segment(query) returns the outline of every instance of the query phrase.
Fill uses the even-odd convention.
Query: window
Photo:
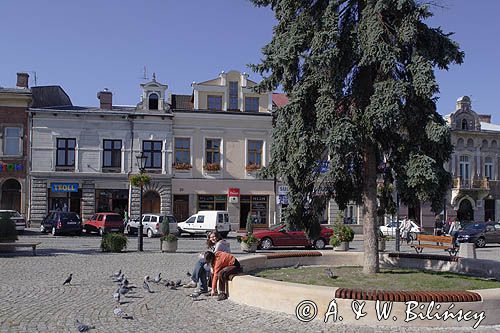
[[[147,158],[145,168],[158,169],[162,167],[162,141],[143,141],[143,152]]]
[[[121,168],[121,152],[122,144],[121,140],[103,140],[103,167],[116,168]]]
[[[220,144],[221,140],[219,139],[206,139],[205,153],[205,164],[215,164],[219,165],[220,163]]]
[[[468,130],[468,124],[466,119],[463,119],[461,123],[461,129],[464,130]]]
[[[245,97],[245,111],[248,112],[258,112],[259,110],[259,98],[257,97]]]
[[[227,195],[198,195],[198,211],[205,210],[226,210],[227,199]]]
[[[155,93],[153,93],[149,95],[148,105],[150,110],[158,110],[158,102],[159,98],[157,94]]]
[[[230,81],[229,84],[229,110],[239,110],[238,103],[238,82],[236,81]]]
[[[259,168],[262,167],[262,155],[263,141],[257,140],[249,140],[247,146],[247,165],[254,165]]]
[[[488,179],[488,180],[492,180],[494,179],[493,174],[493,164],[492,159],[491,157],[487,157],[485,158],[484,171],[484,177]]]
[[[269,197],[265,195],[240,195],[240,209],[245,215],[240,214],[240,219],[246,221],[247,214],[250,212],[254,218],[253,224],[263,225],[267,225],[267,220],[269,205]]]
[[[203,215],[199,215],[197,218],[197,223],[203,223],[204,221],[204,217]]]
[[[460,160],[459,173],[461,179],[462,185],[467,185],[470,177],[470,168],[469,157],[467,156],[460,156]]]
[[[4,130],[4,155],[8,155],[17,156],[22,154],[21,135],[21,128],[17,127],[6,127]]]
[[[218,96],[210,95],[207,97],[207,101],[208,109],[211,110],[222,110],[222,96]]]
[[[66,167],[71,166],[75,166],[75,155],[76,139],[69,139],[63,138],[61,139],[57,139],[57,157],[56,166],[61,166]]]
[[[188,138],[175,138],[175,146],[174,161],[174,165],[177,166],[181,167],[185,165],[188,166],[191,164],[190,159],[190,139]]]

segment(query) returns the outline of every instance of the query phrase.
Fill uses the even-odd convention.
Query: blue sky
[[[169,85],[169,91],[176,93],[191,94],[191,81],[201,82],[216,77],[220,71],[233,69],[250,72],[245,64],[258,62],[261,56],[260,49],[272,38],[272,28],[275,23],[273,13],[267,8],[255,8],[247,0],[94,0],[78,1],[56,0],[1,0],[0,5],[0,30],[2,34],[2,50],[0,54],[0,86],[11,87],[15,85],[15,73],[19,71],[36,72],[38,85],[61,85],[67,91],[75,105],[94,106],[98,104],[95,93],[106,87],[114,93],[114,104],[136,104],[139,100],[144,65],[150,78],[155,71],[158,80]],[[453,66],[447,71],[437,73],[441,92],[437,110],[442,114],[452,113],[457,97],[470,94],[475,112],[493,114],[493,122],[500,124],[500,112],[496,98],[500,90],[500,46],[498,35],[500,31],[500,0],[439,0],[445,8],[434,8],[435,16],[428,22],[433,26],[441,26],[445,31],[456,32],[454,37],[466,54],[463,66]],[[250,79],[259,80],[258,74],[250,73]]]

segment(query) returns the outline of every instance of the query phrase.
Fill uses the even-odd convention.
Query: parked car
[[[104,213],[97,213],[93,215],[90,219],[83,223],[83,228],[86,233],[97,232],[102,236],[104,234],[110,232],[116,232],[123,233],[124,229],[124,224],[123,219],[120,214],[108,212]]]
[[[178,224],[178,232],[180,236],[183,233],[187,233],[191,235],[198,234],[206,234],[214,230],[216,230],[220,233],[222,237],[227,237],[227,236],[231,229],[229,214],[227,211],[200,211],[190,217],[185,221]]]
[[[18,234],[22,234],[27,226],[27,224],[25,218],[18,212],[14,210],[0,210],[0,215],[5,216],[15,223]]]
[[[386,236],[396,237],[397,222],[393,221],[384,226],[380,226],[379,229],[385,237]],[[412,240],[416,240],[418,234],[423,232],[423,229],[419,226],[413,221],[410,220],[412,226],[410,230],[410,236]],[[400,220],[400,231],[403,224],[403,220]]]
[[[41,223],[40,231],[43,233],[51,232],[53,236],[64,233],[71,234],[80,235],[82,231],[81,219],[76,213],[72,212],[51,211],[44,219]]]
[[[143,228],[143,234],[147,235],[150,238],[161,235],[161,225],[164,219],[164,216],[159,214],[143,214],[143,220],[142,218]],[[138,233],[139,227],[139,220],[130,220],[125,227],[127,234],[132,235]],[[176,219],[173,215],[166,215],[169,222],[169,227],[170,233],[174,234],[178,233],[178,227]]]
[[[457,237],[457,242],[462,243],[474,243],[476,247],[480,248],[485,247],[486,244],[491,243],[500,243],[500,223],[496,222],[477,222],[468,225],[462,230],[458,232]]]
[[[305,232],[300,230],[287,230],[286,225],[284,224],[279,224],[270,227],[268,230],[260,230],[254,231],[253,235],[260,239],[259,248],[267,250],[276,247],[293,247],[297,246],[314,247],[317,249],[324,249],[329,242],[330,238],[333,234],[333,230],[327,227],[321,226],[320,236],[312,241],[307,238]]]

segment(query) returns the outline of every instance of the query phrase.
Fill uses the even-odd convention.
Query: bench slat
[[[440,236],[428,235],[418,234],[417,236],[417,240],[420,241],[433,242],[448,243],[452,243],[453,241],[453,237],[451,236]]]
[[[412,247],[419,248],[433,248],[444,249],[448,249],[451,247],[447,246],[444,246],[428,244],[420,244],[418,245],[412,245]]]

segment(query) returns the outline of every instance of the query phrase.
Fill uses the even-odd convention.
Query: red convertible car
[[[266,250],[275,247],[293,247],[297,246],[314,247],[317,249],[324,249],[329,242],[330,237],[333,235],[333,230],[322,226],[319,237],[311,242],[306,236],[304,231],[297,231],[287,230],[285,224],[278,224],[269,228],[269,230],[258,230],[253,233],[254,236],[260,239],[259,248]]]

